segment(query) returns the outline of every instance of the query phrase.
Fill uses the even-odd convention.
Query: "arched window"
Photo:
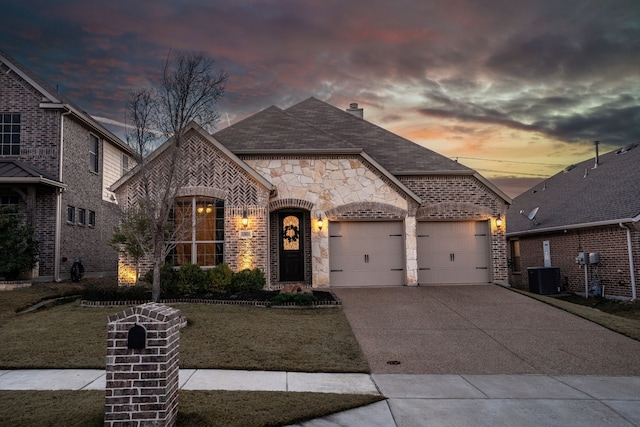
[[[202,267],[212,267],[222,263],[224,254],[224,200],[204,197],[186,197],[176,199],[172,213],[175,237],[175,246],[170,253],[167,262],[174,266],[178,266],[188,263],[198,264]]]

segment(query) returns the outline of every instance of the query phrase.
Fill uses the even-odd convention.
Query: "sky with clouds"
[[[0,47],[117,133],[112,124],[124,121],[124,103],[129,91],[157,78],[164,59],[171,50],[204,51],[231,75],[220,108],[219,129],[272,105],[286,108],[312,95],[345,110],[353,101],[363,108],[366,119],[479,171],[512,197],[568,165],[594,156],[593,140],[599,140],[602,153],[640,140],[640,2],[636,0],[259,0],[138,0],[134,1],[38,0],[3,0]]]

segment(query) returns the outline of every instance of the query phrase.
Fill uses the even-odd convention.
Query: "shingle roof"
[[[540,232],[546,229],[560,227],[576,227],[580,225],[631,219],[640,215],[640,159],[640,144],[632,144],[624,149],[616,150],[600,156],[598,166],[594,169],[595,159],[586,160],[551,177],[538,185],[516,197],[507,214],[507,233]],[[534,221],[530,221],[525,215],[537,207],[539,209]],[[521,209],[524,215],[520,214]]]
[[[16,159],[2,159],[0,162],[0,182],[23,183],[40,183],[60,187],[65,187],[56,178],[51,175],[44,172],[40,171],[27,163]]]
[[[213,135],[233,152],[243,152],[271,150],[302,150],[321,149],[325,150],[362,149],[387,170],[395,175],[412,174],[471,172],[471,169],[369,122],[312,97],[285,110],[272,106]]]
[[[135,151],[123,141],[102,125],[89,114],[76,105],[68,98],[59,92],[36,74],[14,59],[4,51],[0,50],[0,63],[3,62],[27,80],[27,82],[37,89],[50,104],[56,106],[63,106],[69,109],[78,117],[107,139],[113,144],[119,147],[131,155],[135,156]]]

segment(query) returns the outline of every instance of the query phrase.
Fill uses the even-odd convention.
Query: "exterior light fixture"
[[[496,219],[496,224],[497,228],[501,228],[503,224],[503,221],[501,216],[500,213]]]
[[[323,226],[324,226],[324,222],[321,216],[318,216],[317,221],[317,226],[319,230],[322,230]]]
[[[246,228],[248,225],[248,217],[247,210],[245,209],[243,210],[242,221],[242,225]]]

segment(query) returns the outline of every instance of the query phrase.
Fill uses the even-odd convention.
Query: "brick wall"
[[[113,228],[118,224],[119,212],[118,206],[102,199],[102,178],[103,168],[102,161],[99,162],[99,171],[96,173],[89,170],[89,144],[90,130],[70,117],[65,117],[63,181],[68,185],[62,196],[62,222],[61,257],[68,260],[61,262],[61,277],[68,277],[71,265],[76,257],[81,257],[87,274],[116,276],[118,257],[117,252],[110,245]],[[66,223],[67,206],[73,206],[76,211],[76,222],[72,224]],[[78,209],[84,209],[86,213],[86,225],[78,224]],[[95,212],[96,223],[94,228],[88,225],[90,211]],[[99,140],[99,155],[102,160],[105,141]]]
[[[417,220],[466,220],[483,221],[501,216],[503,224],[500,228],[494,227],[495,221],[491,221],[491,247],[492,281],[506,282],[510,279],[507,263],[508,248],[506,238],[506,213],[508,206],[504,200],[479,181],[474,176],[430,176],[408,177],[399,177],[400,181],[425,201],[416,213]]]
[[[178,194],[182,196],[203,196],[223,199],[225,203],[225,233],[224,260],[232,270],[237,271],[247,268],[259,268],[264,271],[268,278],[268,214],[266,210],[269,199],[269,189],[265,188],[229,157],[203,136],[194,131],[189,133],[183,143],[183,156],[180,170],[177,175],[180,179],[180,190]],[[124,185],[117,190],[117,197],[124,209],[135,204],[143,195],[140,176],[134,176]],[[162,190],[161,184],[165,176],[168,159],[165,151],[146,166],[151,177],[151,195]],[[130,284],[135,265],[126,257],[120,254],[118,278],[121,285]],[[152,263],[148,259],[141,261],[141,275],[152,268]],[[242,214],[245,209],[248,213],[249,225],[245,228],[241,223]],[[240,236],[243,231],[251,232],[251,237]]]
[[[31,165],[41,171],[57,177],[58,173],[58,144],[60,129],[60,112],[53,110],[44,110],[39,107],[42,96],[25,81],[1,64],[0,69],[0,113],[10,112],[21,114],[21,135],[19,159]],[[36,202],[34,208],[33,224],[35,229],[35,238],[40,242],[39,275],[52,275],[54,270],[54,260],[56,204],[55,190],[50,187],[42,186],[36,186]],[[17,194],[8,186],[3,186],[0,190],[3,194]],[[27,194],[27,186],[19,186],[20,191]]]
[[[600,279],[600,283],[605,286],[605,295],[629,298],[632,294],[630,280],[629,260],[628,256],[626,231],[617,225],[584,229],[563,231],[541,235],[523,237],[519,238],[521,255],[521,272],[520,279],[517,283],[520,288],[529,289],[527,273],[527,267],[538,267],[544,265],[543,243],[546,239],[550,242],[551,266],[560,268],[561,284],[566,284],[567,291],[584,293],[585,285],[584,266],[574,263],[579,252],[596,252],[600,254],[600,263],[596,266],[591,264],[588,268],[590,282],[596,273]],[[640,232],[634,230],[632,234],[633,250],[635,256],[636,282],[640,282],[639,264],[638,255],[640,251]]]
[[[179,332],[183,322],[180,311],[158,303],[150,303],[131,308],[109,317],[107,344],[106,380],[105,401],[105,426],[170,426],[174,424],[177,416],[178,408],[179,365]],[[129,331],[136,325],[142,326],[146,331],[146,345],[144,349],[131,349],[128,345]]]

